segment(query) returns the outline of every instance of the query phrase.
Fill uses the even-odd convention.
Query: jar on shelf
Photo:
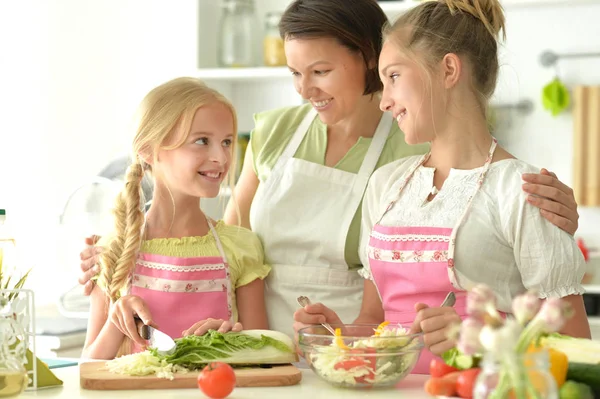
[[[278,12],[270,12],[266,14],[265,23],[265,35],[263,41],[264,64],[267,66],[283,66],[287,65],[284,49],[284,42],[280,35],[279,29],[278,27],[282,14]]]
[[[218,60],[221,67],[249,67],[256,66],[256,37],[255,33],[258,29],[258,22],[256,17],[254,0],[221,0],[222,12],[219,31]]]
[[[479,374],[474,386],[473,399],[535,398],[552,399],[558,399],[558,389],[556,381],[551,373],[549,355],[548,351],[542,350],[538,352],[530,352],[523,354],[507,354],[500,359],[490,353],[486,353],[482,362],[482,370]]]

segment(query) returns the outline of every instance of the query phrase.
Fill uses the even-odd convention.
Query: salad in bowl
[[[301,329],[298,333],[298,339],[299,347],[312,370],[321,378],[333,385],[342,387],[361,388],[383,387],[394,385],[410,373],[417,362],[423,346],[422,334],[409,334],[409,331],[401,326],[392,326],[386,323],[379,325],[331,325],[335,329],[336,335],[331,335],[323,326],[312,326]]]

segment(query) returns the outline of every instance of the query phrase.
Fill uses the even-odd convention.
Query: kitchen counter
[[[416,375],[410,375],[395,388],[382,390],[352,390],[333,387],[320,379],[310,369],[302,369],[303,376],[302,380],[298,385],[286,387],[236,388],[228,398],[234,399],[257,398],[266,399],[270,398],[303,399],[334,399],[371,398],[384,399],[389,398],[400,399],[404,398],[417,399],[432,398],[425,393],[423,387],[428,376]],[[63,387],[46,388],[35,391],[26,391],[19,397],[28,398],[32,397],[55,398],[109,398],[146,399],[150,397],[167,398],[207,398],[197,389],[149,390],[106,391],[96,391],[81,389],[79,381],[79,370],[78,366],[56,369],[52,371],[65,383]]]

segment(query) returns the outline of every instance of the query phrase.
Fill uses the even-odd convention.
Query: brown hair
[[[285,40],[301,38],[333,38],[350,50],[361,54],[365,62],[366,70],[364,95],[372,94],[382,90],[382,84],[378,76],[377,65],[382,46],[382,29],[388,21],[386,16],[375,0],[295,0],[287,8],[281,18],[279,25],[280,36]]]
[[[426,55],[425,64],[429,67],[441,61],[446,54],[451,53],[466,57],[472,67],[473,73],[472,82],[484,113],[487,109],[487,104],[495,89],[499,70],[498,51],[497,41],[502,30],[505,39],[505,20],[502,6],[498,0],[439,0],[425,2],[401,15],[393,25],[385,27],[384,35],[385,39],[391,39],[405,50],[412,51],[416,48],[421,49]],[[405,28],[409,28],[408,39],[400,40],[400,31]]]

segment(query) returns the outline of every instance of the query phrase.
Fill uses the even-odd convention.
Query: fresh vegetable
[[[482,356],[477,354],[475,355],[466,355],[462,353],[456,348],[453,348],[442,354],[442,358],[446,364],[450,366],[460,370],[464,370],[478,367],[481,361]]]
[[[107,368],[114,373],[132,375],[146,375],[155,374],[159,377],[172,379],[175,372],[200,369],[210,363],[221,362],[236,365],[274,364],[285,364],[297,361],[297,355],[294,349],[293,341],[286,335],[280,332],[265,330],[248,330],[240,332],[232,332],[222,333],[212,330],[201,336],[192,335],[174,340],[177,346],[173,354],[165,356],[159,354],[153,349],[143,352],[125,356],[107,362]]]
[[[447,374],[458,371],[458,369],[454,367],[450,366],[445,363],[443,359],[437,358],[433,358],[430,363],[430,373],[431,377],[442,377]]]
[[[323,378],[339,385],[378,385],[395,382],[415,364],[419,353],[415,346],[421,344],[413,337],[407,337],[408,330],[400,328],[386,328],[379,331],[379,336],[375,335],[375,329],[373,336],[358,340],[346,345],[340,331],[329,345],[315,346],[307,356],[315,372]],[[398,354],[399,347],[406,353]],[[411,350],[414,346],[416,350]]]
[[[559,395],[559,399],[594,399],[593,393],[590,387],[584,384],[573,381],[568,381],[560,388]]]
[[[154,374],[159,378],[166,378],[171,380],[174,378],[173,374],[178,372],[183,374],[189,371],[185,368],[168,363],[165,359],[161,359],[154,355],[148,351],[147,351],[119,357],[106,363],[107,370],[113,373],[137,376],[141,376]]]
[[[569,365],[567,356],[562,352],[558,350],[551,348],[544,349],[534,344],[532,344],[528,350],[528,353],[533,353],[545,350],[549,353],[550,372],[555,380],[558,387],[559,388],[565,383],[567,374],[568,366]]]
[[[212,399],[222,399],[227,397],[233,390],[236,384],[236,377],[234,371],[230,365],[223,363],[211,363],[206,366],[198,376],[198,385],[201,391],[207,396]]]
[[[176,349],[174,353],[165,357],[166,361],[171,364],[180,365],[190,369],[198,369],[211,362],[221,362],[239,365],[262,364],[281,364],[293,362],[297,360],[292,340],[286,335],[279,332],[263,330],[251,330],[236,332],[221,333],[212,330],[202,336],[190,335],[176,340]]]
[[[595,341],[588,339],[580,338],[576,338],[556,333],[543,336],[538,340],[538,345],[545,348],[552,348],[560,351],[566,354],[569,362],[591,364],[600,364],[600,341]]]
[[[458,378],[456,385],[456,390],[459,397],[469,399],[473,397],[473,392],[476,380],[481,370],[480,368],[475,368],[462,371]]]
[[[594,364],[596,365],[581,363],[570,362],[567,373],[567,380],[571,380],[577,382],[583,383],[587,385],[594,391],[600,393],[600,364]]]
[[[425,390],[429,395],[436,396],[452,396],[456,395],[456,383],[450,380],[446,379],[442,377],[431,377],[425,384]]]

